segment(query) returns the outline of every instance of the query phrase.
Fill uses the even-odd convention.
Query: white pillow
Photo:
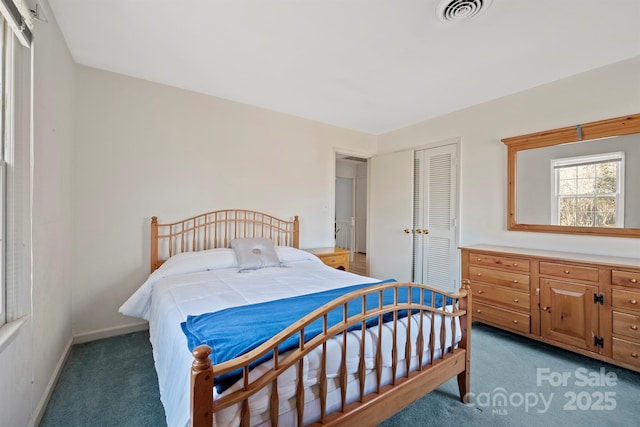
[[[231,247],[235,252],[240,272],[251,270],[255,270],[268,267],[280,267],[281,263],[279,259],[272,241],[266,238],[243,238],[239,239],[232,239],[230,243]]]
[[[283,264],[287,264],[299,262],[304,262],[309,261],[322,263],[322,261],[315,255],[309,252],[299,249],[293,247],[285,246],[276,246],[276,250],[278,257]]]
[[[187,252],[174,255],[165,261],[158,269],[158,274],[162,277],[166,277],[181,274],[203,271],[238,267],[238,263],[234,251],[228,248],[216,248],[207,250],[195,252]]]

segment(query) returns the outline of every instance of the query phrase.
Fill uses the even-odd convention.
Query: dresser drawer
[[[469,260],[470,264],[486,266],[499,267],[511,271],[526,272],[530,272],[530,262],[526,259],[522,259],[492,255],[471,252],[469,255]]]
[[[611,280],[613,285],[617,285],[631,287],[640,288],[640,272],[632,272],[616,270],[612,270],[612,278]]]
[[[473,293],[473,297],[481,300],[503,306],[527,311],[528,313],[530,310],[530,294],[502,287],[501,287],[472,282],[471,285]]]
[[[598,282],[599,278],[599,268],[579,266],[566,264],[547,262],[540,262],[539,268],[541,275],[553,276],[565,279],[573,279],[594,282]]]
[[[473,320],[485,321],[490,324],[515,330],[522,333],[530,333],[530,316],[525,314],[520,313],[506,309],[495,307],[474,301],[472,317]]]
[[[612,292],[612,306],[615,308],[623,308],[638,311],[640,311],[640,292],[628,291],[627,290],[613,289]]]
[[[327,265],[336,268],[342,266],[346,269],[348,269],[349,254],[347,252],[343,254],[323,255],[319,256],[322,261]]]
[[[623,335],[632,338],[640,340],[640,315],[634,315],[613,311],[613,334],[618,335]]]
[[[612,346],[613,354],[613,358],[620,361],[633,365],[640,368],[640,344],[617,338],[614,337]]]
[[[516,273],[511,272],[480,267],[470,266],[469,269],[470,275],[469,279],[473,281],[478,281],[519,289],[526,290],[530,290],[530,279],[529,275]]]

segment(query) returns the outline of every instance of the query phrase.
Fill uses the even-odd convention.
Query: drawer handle
[[[486,291],[482,290],[478,290],[477,292],[478,294],[482,294]]]
[[[516,304],[517,302],[518,304],[519,300],[518,298],[514,298],[513,300]]]
[[[631,325],[630,328],[631,329],[635,331],[637,331],[638,330],[638,326],[636,325]]]
[[[518,320],[516,319],[514,319],[513,322],[514,324],[518,324]]]
[[[570,270],[564,270],[565,275],[566,274],[570,274]]]
[[[518,267],[518,264],[517,263],[513,263],[513,267]]]
[[[631,357],[636,358],[638,358],[638,353],[631,353]]]
[[[631,278],[630,281],[631,283],[636,284],[638,282],[637,279],[633,278]]]
[[[481,309],[477,309],[477,311],[476,309],[477,313],[481,313],[482,312]]]
[[[479,278],[482,274],[481,273],[477,273],[477,275]]]
[[[543,309],[541,310],[549,312],[550,311],[550,307],[546,306],[541,308]]]
[[[513,281],[514,284],[517,284],[518,282],[517,278],[516,280],[515,278]]]
[[[630,303],[634,305],[638,304],[637,303],[637,300],[633,299],[634,300],[630,300]]]
[[[481,258],[477,258],[477,262],[480,262],[481,260]]]

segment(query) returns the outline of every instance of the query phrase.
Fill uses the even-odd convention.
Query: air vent
[[[437,10],[437,15],[440,20],[444,22],[457,22],[469,19],[477,15],[488,8],[493,0],[442,0],[439,4]]]

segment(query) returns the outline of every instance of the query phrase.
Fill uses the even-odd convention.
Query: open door
[[[335,239],[335,246],[348,250],[354,252],[354,212],[355,208],[354,204],[354,178],[350,178],[336,177],[335,194],[335,225],[334,229]]]
[[[354,261],[354,253],[358,252],[362,254],[366,254],[367,248],[367,190],[368,158],[346,154],[336,153],[336,170],[335,175],[336,179],[335,192],[335,245],[349,250],[351,261]],[[360,262],[364,265],[365,261],[360,258]],[[363,270],[359,272],[365,274]]]

